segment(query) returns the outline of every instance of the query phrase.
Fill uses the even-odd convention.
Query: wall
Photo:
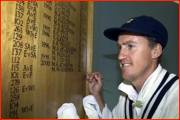
[[[108,1],[95,1],[94,25],[94,40],[93,71],[99,71],[105,79],[112,81],[113,83],[104,82],[103,90],[102,93],[106,103],[107,103],[109,108],[112,110],[116,104],[117,104],[120,92],[117,87],[123,80],[121,76],[121,72],[118,61],[117,57],[119,52],[116,46],[116,42],[110,40],[103,36],[103,32],[106,28],[115,27],[119,27],[130,18],[133,17],[143,15],[152,16],[163,23],[167,29],[169,33],[169,40],[167,45],[163,52],[163,56],[161,65],[170,72],[179,75],[179,54],[178,50],[179,46],[179,40],[178,36],[179,30],[178,25],[179,27],[179,4],[169,1],[112,1],[114,2]]]
[[[86,94],[87,85],[86,76],[86,72],[92,72],[92,59],[91,61],[92,56],[93,30],[92,28],[93,24],[93,16],[94,2],[90,1],[2,1],[1,4],[1,58],[1,90],[2,102],[1,106],[2,116],[3,119],[57,119],[57,109],[65,103],[73,103],[80,118],[85,118],[85,112],[82,103],[83,98]]]

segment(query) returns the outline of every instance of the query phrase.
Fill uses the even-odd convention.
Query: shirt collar
[[[125,80],[118,86],[118,89],[122,91],[128,95],[129,99],[134,100],[132,101],[140,100],[138,101],[143,101],[150,89],[157,78],[159,74],[162,69],[161,65],[159,64],[155,71],[150,75],[144,84],[142,88],[139,93],[139,95],[137,92],[129,81]]]

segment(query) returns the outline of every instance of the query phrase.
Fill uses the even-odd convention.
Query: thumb
[[[95,75],[95,77],[98,82],[102,82],[103,81],[101,77],[99,75]]]

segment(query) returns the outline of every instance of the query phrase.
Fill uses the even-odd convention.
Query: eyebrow
[[[131,44],[129,43],[137,44],[137,42],[131,41],[127,41],[122,43],[124,45]],[[121,46],[121,44],[117,43],[117,46]]]

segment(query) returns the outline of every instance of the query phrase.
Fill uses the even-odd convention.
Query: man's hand
[[[89,89],[89,93],[95,97],[97,102],[98,102],[101,112],[102,112],[103,108],[105,107],[105,103],[101,93],[103,85],[103,80],[101,74],[99,72],[95,72],[90,75],[87,75],[86,78],[88,79],[89,83],[88,85]]]
[[[101,92],[103,86],[103,82],[101,74],[99,72],[95,72],[90,75],[87,75],[86,78],[88,79],[89,83],[88,85],[90,94],[95,96],[102,93]]]

